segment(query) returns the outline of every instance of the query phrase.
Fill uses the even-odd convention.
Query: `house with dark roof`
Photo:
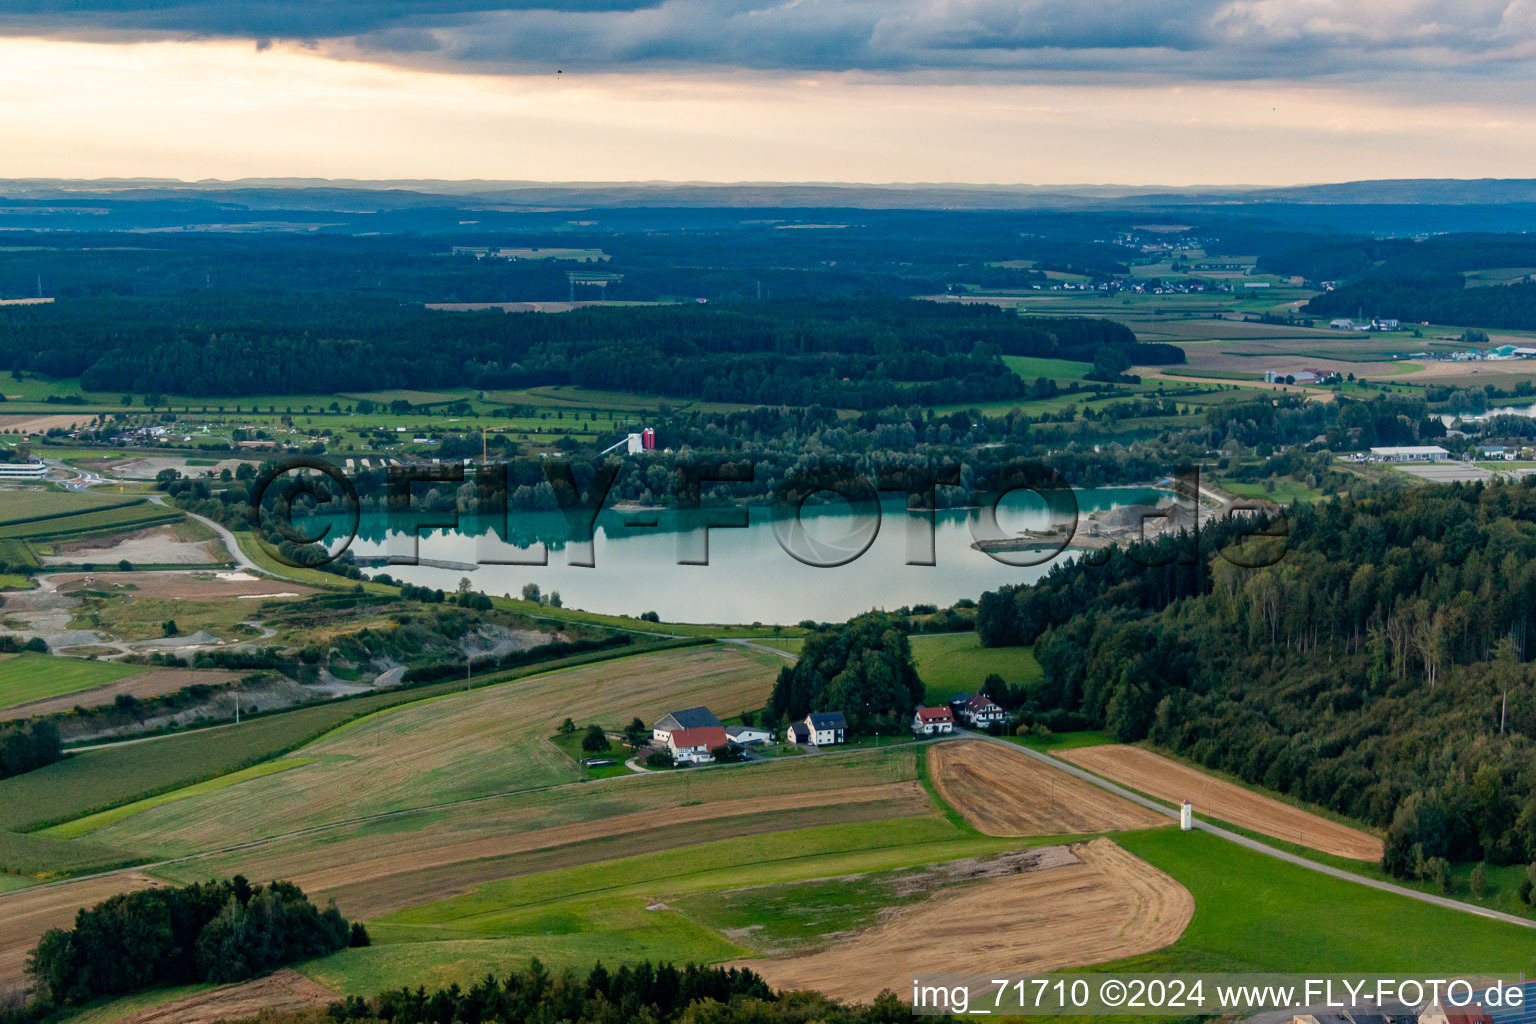
[[[810,742],[818,746],[831,745],[845,742],[848,727],[842,712],[812,712],[806,716],[804,722],[811,734]]]
[[[704,706],[671,712],[653,724],[653,740],[657,745],[668,746],[671,733],[678,730],[717,727],[723,727],[719,719]]]
[[[667,746],[672,755],[674,762],[698,764],[714,762],[713,750],[729,745],[729,741],[724,726],[716,725],[691,728],[674,729],[669,732]]]
[[[791,724],[786,732],[786,741],[793,745],[799,745],[809,743],[812,735],[811,730],[804,721]]]
[[[768,743],[772,741],[774,737],[772,731],[754,726],[735,725],[726,727],[725,731],[731,744],[740,747]]]

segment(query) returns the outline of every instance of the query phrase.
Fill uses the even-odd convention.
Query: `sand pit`
[[[0,988],[25,983],[24,968],[26,957],[47,929],[72,927],[77,910],[93,906],[115,894],[161,884],[139,873],[123,872],[117,874],[37,888],[0,896]]]
[[[125,694],[142,700],[170,693],[197,684],[218,685],[239,680],[241,673],[222,670],[157,669],[94,688],[0,709],[0,721],[11,720],[68,711],[77,706],[89,708],[113,704],[118,696]]]
[[[1062,758],[1105,777],[1158,798],[1176,802],[1190,799],[1198,816],[1209,817],[1327,853],[1358,860],[1379,861],[1383,852],[1382,840],[1367,833],[1324,818],[1212,776],[1139,747],[1108,745],[1079,748],[1061,753]]]
[[[929,750],[930,773],[940,796],[977,828],[990,835],[1013,836],[1088,834],[1154,827],[1171,823],[1169,818],[1125,800],[1053,768],[1024,753],[990,742],[972,740],[937,744]]]
[[[884,989],[910,994],[913,974],[934,972],[1023,974],[1062,970],[1149,952],[1171,944],[1182,934],[1194,911],[1194,898],[1177,881],[1104,838],[1070,848],[1078,861],[947,890],[926,901],[897,912],[881,924],[831,949],[805,957],[739,962],[762,975],[775,988],[816,990],[839,999],[869,1001]]]
[[[282,969],[269,976],[188,996],[144,1009],[116,1019],[114,1024],[212,1024],[216,1022],[242,1020],[256,1016],[264,1011],[275,1012],[291,1011],[326,1005],[338,998],[335,993],[291,969]]]
[[[136,589],[127,592],[143,597],[179,600],[202,600],[244,597],[265,597],[274,598],[314,593],[313,589],[285,581],[256,578],[247,574],[237,574],[245,578],[222,578],[237,575],[173,570],[160,572],[105,572],[92,575],[90,584],[85,584],[86,574],[59,575],[55,579],[61,593],[83,588],[106,591],[130,585]]]
[[[168,527],[156,527],[128,535],[102,540],[89,540],[56,545],[56,554],[42,557],[44,565],[83,563],[114,564],[122,559],[137,564],[180,565],[201,565],[215,562],[214,549],[219,546],[217,541],[182,540],[175,529]]]

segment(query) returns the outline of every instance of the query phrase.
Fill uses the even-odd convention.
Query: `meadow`
[[[112,662],[104,662],[61,658],[29,653],[17,655],[0,655],[0,709],[34,701],[77,692],[108,684],[144,671],[141,667]]]
[[[279,773],[147,809],[96,833],[98,840],[165,856],[249,841],[347,819],[368,817],[572,782],[581,777],[580,767],[546,739],[566,716],[583,723],[598,722],[616,733],[636,715],[649,723],[675,708],[714,702],[723,706],[758,706],[765,701],[777,668],[768,655],[714,646],[660,652],[614,662],[525,675],[515,683],[447,692],[347,723],[302,748],[302,756],[315,762],[299,770]]]
[[[60,762],[22,776],[0,780],[0,829],[35,830],[220,777],[293,751],[345,723],[383,709],[427,699],[435,695],[457,692],[462,685],[458,680],[415,688],[365,695],[248,719],[241,724],[211,727],[136,743],[123,743],[75,753]],[[640,654],[633,647],[598,651],[500,673],[476,684],[503,683],[566,667]]]
[[[127,500],[111,496],[82,492],[35,489],[20,490],[0,488],[0,527],[9,525],[135,504],[136,500]]]
[[[0,539],[22,539],[30,541],[43,541],[135,530],[150,526],[181,521],[183,516],[180,511],[144,502],[135,504],[54,516],[0,526]]]
[[[930,704],[943,703],[957,693],[975,694],[989,675],[997,674],[1012,685],[1032,684],[1042,678],[1042,671],[1031,650],[1026,647],[983,648],[976,632],[916,635],[910,641],[918,673],[926,687],[927,699]]]

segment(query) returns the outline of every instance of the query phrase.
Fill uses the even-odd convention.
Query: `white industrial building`
[[[1371,447],[1370,456],[1373,461],[1388,462],[1431,462],[1448,460],[1451,454],[1441,446],[1403,446],[1399,447]]]
[[[41,461],[32,461],[21,463],[0,463],[0,480],[11,479],[23,479],[34,480],[43,478],[48,473],[48,467]]]

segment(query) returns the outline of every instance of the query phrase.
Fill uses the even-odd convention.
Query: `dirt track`
[[[217,574],[206,570],[196,571],[171,570],[156,572],[101,573],[93,576],[92,589],[107,590],[130,584],[135,588],[130,593],[137,597],[192,600],[309,594],[314,592],[312,588],[279,580],[262,579],[234,573]],[[59,590],[65,592],[83,588],[86,574],[58,574],[54,578]]]
[[[283,969],[269,976],[188,996],[141,1010],[117,1019],[113,1024],[213,1024],[220,1021],[247,1019],[265,1011],[290,1011],[325,1005],[337,998],[336,994],[291,969]]]
[[[1033,973],[1083,966],[1157,950],[1177,940],[1195,911],[1193,896],[1172,878],[1104,838],[1070,848],[1080,862],[966,886],[905,909],[846,943],[810,956],[776,960],[741,961],[777,988],[813,989],[841,999],[867,1001],[886,988],[909,995],[913,975],[920,972]]]
[[[1139,747],[1106,745],[1080,748],[1063,752],[1058,756],[1102,776],[1155,797],[1176,802],[1189,798],[1197,815],[1206,816],[1327,853],[1358,860],[1379,861],[1384,848],[1380,838],[1229,783]]]
[[[929,751],[930,774],[941,797],[981,831],[994,836],[1075,835],[1154,827],[1169,824],[1169,819],[1052,768],[1027,755],[996,744],[971,740],[936,744]]]
[[[112,704],[120,694],[127,694],[141,700],[170,693],[195,684],[218,685],[240,679],[240,673],[221,670],[158,669],[122,679],[104,686],[0,709],[0,721],[10,720],[67,711],[77,706],[94,707]]]

